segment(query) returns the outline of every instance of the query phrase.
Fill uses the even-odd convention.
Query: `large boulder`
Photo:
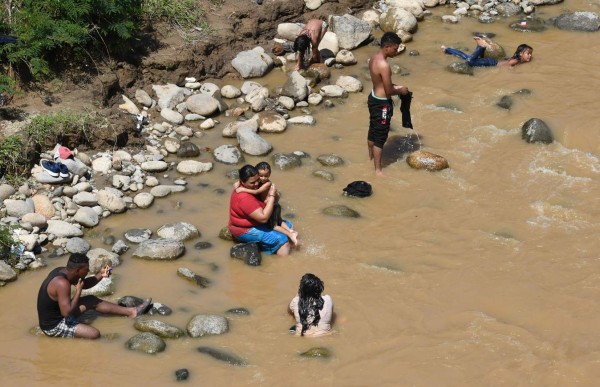
[[[554,141],[553,134],[551,130],[543,120],[536,118],[532,118],[523,124],[521,129],[522,133],[522,137],[526,142],[531,143],[541,142],[542,143],[549,144]]]
[[[213,152],[213,156],[215,159],[217,161],[225,164],[232,165],[238,164],[244,160],[244,158],[242,154],[238,148],[232,145],[223,145],[216,148]]]
[[[209,95],[205,94],[194,94],[188,98],[185,102],[186,107],[190,112],[201,115],[207,117],[213,115],[219,111],[219,101],[213,97]]]
[[[11,282],[17,279],[17,273],[6,263],[2,260],[0,260],[0,284],[8,282]]]
[[[409,32],[414,32],[417,27],[417,19],[411,12],[401,8],[391,7],[393,8],[389,8],[387,12],[382,14],[380,18],[380,26],[383,32],[392,32],[399,33],[400,31]]]
[[[188,95],[191,93],[188,89],[180,87],[176,85],[172,84],[168,84],[164,85],[153,85],[152,87],[158,99],[157,105],[162,109],[166,108],[171,109],[175,108],[178,104],[184,101],[186,95]]]
[[[32,200],[24,200],[4,199],[4,205],[6,208],[6,214],[13,217],[20,218],[26,214],[35,212],[34,204]]]
[[[254,156],[263,156],[269,153],[273,149],[272,145],[252,130],[248,128],[244,128],[237,131],[237,139],[240,146],[241,150],[247,154]]]
[[[160,227],[157,231],[157,235],[162,238],[171,239],[183,241],[201,236],[198,230],[194,225],[184,222],[179,222],[175,223],[166,224]]]
[[[182,241],[176,240],[159,238],[161,239],[152,239],[141,242],[133,253],[132,257],[150,260],[171,260],[176,259],[183,255],[185,251],[185,247]]]
[[[391,8],[398,8],[403,9],[413,14],[418,20],[422,20],[424,16],[424,5],[422,0],[386,0],[387,5]]]
[[[266,111],[258,114],[257,123],[260,131],[268,133],[279,133],[283,132],[286,128],[287,122],[284,117],[277,113],[272,111]],[[281,98],[286,98],[285,96]]]
[[[48,234],[52,234],[59,238],[63,237],[67,238],[74,237],[79,237],[83,235],[82,230],[74,225],[61,220],[48,220],[48,226],[46,231]]]
[[[282,38],[290,41],[294,41],[298,36],[302,30],[305,24],[297,23],[280,23],[277,27],[277,35]]]
[[[240,52],[231,62],[232,65],[240,74],[244,78],[262,77],[273,68],[273,61],[269,55],[265,53],[264,49],[261,47],[255,47],[254,49]]]
[[[406,160],[408,165],[415,169],[424,169],[430,171],[437,171],[445,169],[449,167],[448,161],[443,157],[427,151],[420,150],[413,152],[408,156]]]
[[[98,203],[102,208],[111,212],[112,213],[122,213],[127,209],[125,200],[121,197],[123,196],[121,192],[113,188],[108,187],[104,189],[97,192]]]
[[[595,12],[574,12],[572,13],[565,13],[556,18],[555,23],[556,27],[562,30],[594,32],[600,30],[600,18]]]
[[[292,71],[289,75],[286,82],[282,88],[281,95],[286,96],[292,98],[296,102],[304,101],[307,97],[309,93],[309,88],[307,80],[297,71]]]
[[[372,30],[370,24],[354,16],[347,14],[341,16],[331,16],[329,20],[331,27],[331,31],[335,33],[338,39],[339,44],[339,48],[351,50],[359,46],[370,39]]]
[[[210,162],[205,163],[194,160],[185,160],[178,163],[177,168],[177,172],[188,175],[194,175],[205,172],[212,170],[213,164]]]

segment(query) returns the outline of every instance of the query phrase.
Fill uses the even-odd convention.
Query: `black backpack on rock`
[[[371,196],[372,192],[372,186],[368,183],[364,181],[354,181],[346,186],[343,190],[345,195],[348,196],[358,197],[361,198]]]

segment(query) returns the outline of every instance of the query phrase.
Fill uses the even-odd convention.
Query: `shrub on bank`
[[[0,224],[0,258],[13,268],[18,261],[19,257],[15,252],[17,247],[18,247],[19,243],[14,240],[12,236],[12,228],[9,226]]]

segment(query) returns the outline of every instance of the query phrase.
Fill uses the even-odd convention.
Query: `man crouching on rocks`
[[[127,316],[134,318],[145,313],[151,305],[151,299],[147,299],[140,305],[136,307],[125,307],[102,300],[94,296],[87,296],[81,297],[82,290],[90,288],[111,274],[111,267],[102,268],[95,276],[86,277],[89,272],[89,259],[85,254],[73,253],[69,259],[66,267],[60,267],[53,269],[41,285],[38,295],[37,306],[40,329],[48,336],[57,337],[96,339],[100,337],[100,332],[95,328],[87,324],[78,322],[76,317],[88,310],[95,310],[99,313]],[[71,285],[75,286],[75,293],[71,299]]]

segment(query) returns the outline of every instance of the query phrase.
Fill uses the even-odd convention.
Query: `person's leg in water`
[[[269,220],[269,224],[273,230],[280,232],[288,237],[288,238],[292,243],[295,247],[298,243],[298,233],[289,227],[283,220],[281,216],[281,206],[277,203],[273,207],[273,212]]]
[[[441,47],[443,51],[447,54],[453,55],[465,60],[468,65],[472,67],[491,67],[497,65],[497,60],[494,58],[484,58],[485,50],[490,44],[489,39],[485,39],[480,37],[474,37],[477,43],[477,47],[476,48],[471,55],[467,55],[467,54],[459,50],[442,46]]]
[[[75,315],[79,315],[87,311],[92,310],[105,314],[126,316],[131,318],[135,318],[144,314],[148,310],[152,303],[152,298],[147,299],[140,305],[136,307],[125,307],[102,300],[94,296],[84,296],[79,300],[78,309]],[[76,338],[96,339],[100,337],[100,333],[98,329],[86,323],[80,323],[76,325],[74,334]]]

